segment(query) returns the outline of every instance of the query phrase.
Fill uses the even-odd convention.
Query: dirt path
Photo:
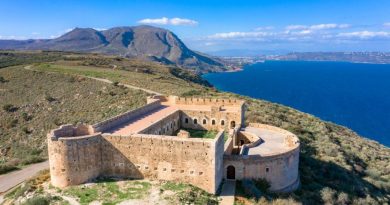
[[[163,95],[160,93],[156,92],[152,90],[147,89],[135,86],[127,84],[120,83],[117,85],[121,85],[127,88],[138,90],[141,90],[147,93],[155,95]],[[107,79],[93,77],[82,75],[77,75],[79,76],[95,80],[100,81],[106,83],[112,84],[114,82]],[[31,65],[27,65],[29,66],[25,66],[24,69],[29,70],[35,71],[31,67]],[[55,73],[57,72],[53,72],[51,73]]]
[[[234,204],[235,190],[236,181],[232,180],[226,180],[222,187],[221,194],[220,193],[220,198],[222,199],[220,203],[222,205],[232,205]]]
[[[20,170],[14,171],[6,174],[0,175],[0,195],[1,195],[10,189],[14,187],[37,174],[39,171],[50,168],[49,167],[49,165],[48,161],[30,165]]]

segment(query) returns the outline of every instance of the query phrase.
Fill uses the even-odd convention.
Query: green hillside
[[[261,100],[251,99],[233,94],[216,91],[198,76],[179,68],[107,56],[50,52],[34,52],[30,53],[16,52],[1,52],[0,57],[0,87],[0,173],[27,164],[47,159],[45,136],[49,130],[63,123],[93,123],[144,104],[147,93],[123,87],[119,83],[127,84],[156,91],[165,94],[173,94],[183,96],[199,95],[213,97],[231,96],[248,100],[247,121],[265,123],[281,127],[293,132],[300,138],[302,146],[300,164],[301,189],[287,195],[277,195],[270,193],[265,193],[258,203],[285,204],[289,203],[318,204],[385,204],[390,200],[390,149],[378,143],[361,137],[347,128],[323,121],[311,115],[280,105]],[[239,190],[236,204],[256,203],[252,197]],[[108,79],[116,83],[110,84],[90,79],[84,76]],[[26,64],[31,65],[30,69],[26,69]]]

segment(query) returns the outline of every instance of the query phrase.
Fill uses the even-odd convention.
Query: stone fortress
[[[170,180],[188,183],[215,194],[223,179],[230,180],[255,179],[264,178],[271,184],[270,190],[277,192],[289,192],[299,187],[299,175],[298,171],[300,144],[298,139],[294,134],[279,128],[262,124],[252,123],[245,127],[244,123],[245,101],[230,99],[183,98],[175,96],[153,96],[148,98],[145,106],[122,114],[93,125],[64,125],[48,133],[48,146],[51,180],[52,184],[57,187],[63,187],[84,183],[98,177],[122,177],[138,179],[144,178],[162,180]],[[218,131],[214,139],[200,138],[191,137],[187,129]]]

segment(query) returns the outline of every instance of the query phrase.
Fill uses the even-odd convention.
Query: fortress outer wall
[[[193,184],[211,193],[215,193],[222,179],[221,171],[223,164],[223,132],[220,132],[219,138],[213,139],[179,138],[175,136],[168,136],[152,135],[136,134],[129,137],[121,136],[103,135],[102,148],[104,151],[102,155],[102,175],[107,176],[115,176],[128,177],[140,179],[144,178],[184,182]]]
[[[74,127],[70,125],[65,125],[56,130],[53,130],[48,136],[48,149],[50,169],[51,179],[53,186],[60,187],[65,187],[70,185],[79,184],[99,176],[101,172],[101,136],[99,133],[95,134],[79,136],[74,136],[72,135],[89,134],[87,126]]]

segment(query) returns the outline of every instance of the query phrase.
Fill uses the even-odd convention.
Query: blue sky
[[[76,27],[89,27],[99,29],[105,29],[117,26],[131,26],[143,24],[149,24],[166,28],[176,33],[190,48],[206,52],[228,49],[310,51],[390,51],[390,0],[276,0],[236,1],[226,0],[216,1],[193,0],[139,1],[125,1],[113,0],[109,1],[89,0],[80,1],[72,0],[61,1],[53,0],[0,0],[0,39],[54,38]]]

